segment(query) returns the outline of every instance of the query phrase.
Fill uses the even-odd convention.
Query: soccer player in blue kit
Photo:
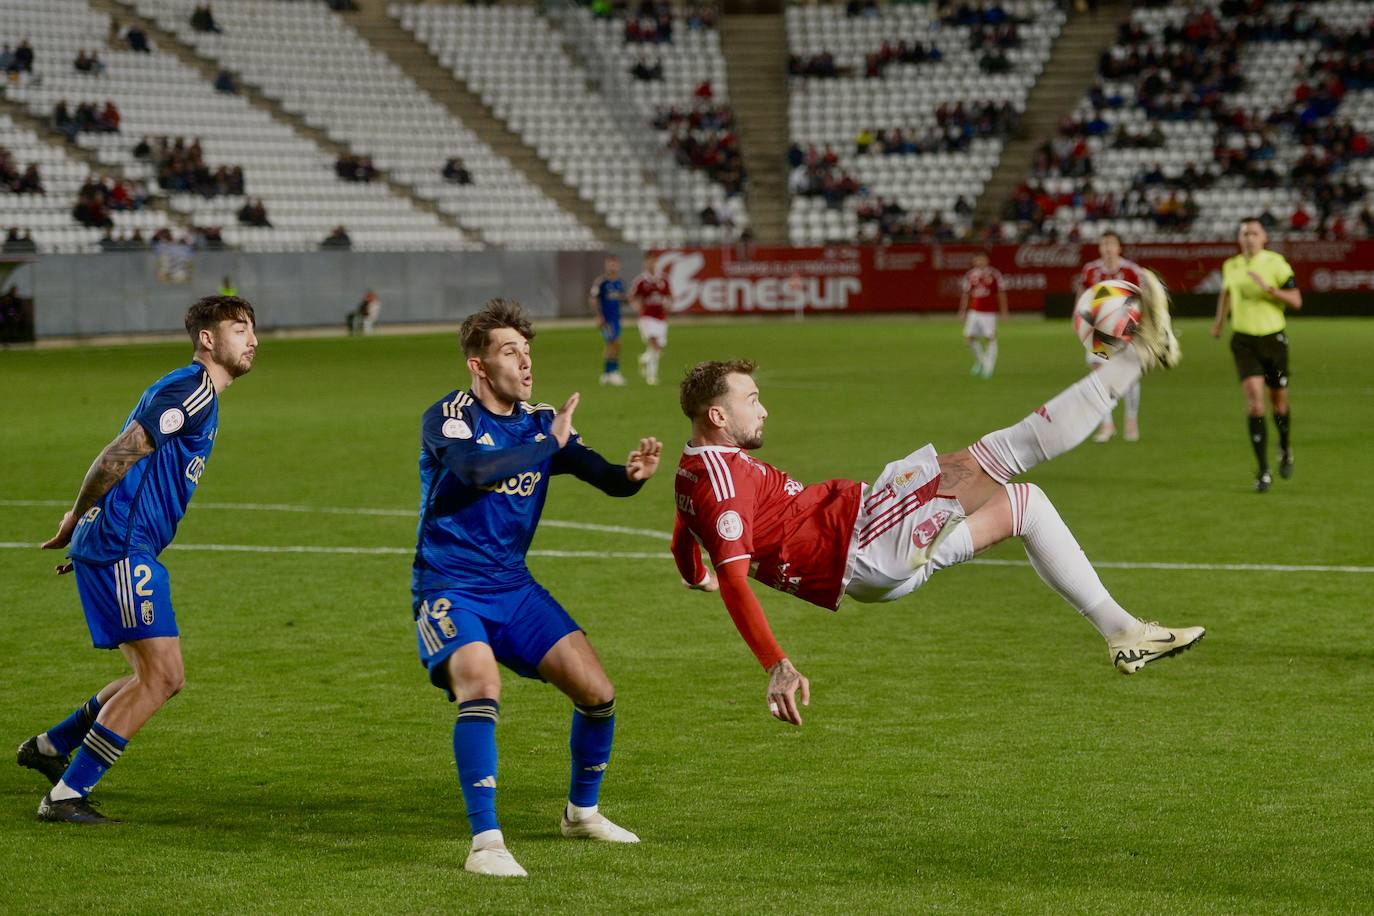
[[[145,391],[117,437],[98,456],[86,474],[74,504],[43,549],[68,548],[69,560],[56,566],[59,576],[73,571],[94,647],[120,650],[134,672],[108,684],[62,722],[24,742],[17,751],[18,764],[41,772],[54,784],[37,809],[41,820],[92,824],[111,822],[93,808],[88,795],[123,753],[129,741],[184,684],[184,670],[167,572],[156,558],[172,540],[209,459],[217,433],[219,396],[235,379],[251,370],[257,345],[254,310],[246,300],[231,296],[212,296],[196,301],[186,312],[185,326],[195,346],[192,362],[165,375]]]
[[[592,285],[589,295],[591,303],[596,310],[597,325],[604,341],[603,360],[603,371],[600,378],[601,385],[623,386],[627,383],[620,371],[619,360],[621,345],[621,309],[625,296],[624,280],[619,275],[620,262],[617,256],[605,257],[603,274],[599,275]]]
[[[519,303],[495,298],[463,322],[459,336],[472,381],[469,389],[451,391],[423,413],[420,457],[421,509],[412,579],[413,607],[420,659],[433,683],[459,704],[453,735],[454,756],[474,840],[464,868],[479,874],[523,877],[527,874],[506,848],[495,814],[497,755],[495,738],[501,684],[498,662],[520,675],[549,681],[572,700],[570,789],[560,826],[563,836],[628,843],[639,839],[598,812],[599,787],[610,757],[615,720],[613,688],[584,632],[528,571],[524,560],[545,502],[550,476],[569,473],[613,496],[633,496],[657,469],[662,445],[652,437],[642,438],[623,466],[611,464],[583,443],[571,424],[580,397],[575,392],[560,409],[529,402],[532,385],[530,341],[535,334]]]

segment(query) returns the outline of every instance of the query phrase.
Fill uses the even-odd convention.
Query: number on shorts
[[[144,564],[140,564],[134,568],[133,573],[136,580],[135,587],[135,593],[139,596],[152,596],[154,593],[152,589],[147,586],[152,576],[152,572],[149,566]]]

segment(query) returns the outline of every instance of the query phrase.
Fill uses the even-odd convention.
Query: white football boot
[[[486,840],[480,846],[478,838],[474,838],[473,847],[465,863],[464,870],[477,874],[501,877],[527,877],[528,875],[505,846],[498,831],[486,831],[497,836],[496,840]]]
[[[1138,621],[1137,625],[1109,638],[1109,651],[1114,665],[1122,674],[1133,674],[1147,663],[1176,654],[1192,647],[1206,634],[1205,627],[1166,628],[1153,621]]]
[[[561,821],[561,832],[564,837],[592,839],[608,842],[633,844],[641,842],[637,835],[617,825],[598,812],[591,813],[575,821],[569,819],[566,806]]]
[[[1173,331],[1169,310],[1169,299],[1167,291],[1157,276],[1151,271],[1145,270],[1141,278],[1141,290],[1140,301],[1141,323],[1134,333],[1133,341],[1141,357],[1142,366],[1147,369],[1161,366],[1167,369],[1175,367],[1181,359],[1181,349]]]

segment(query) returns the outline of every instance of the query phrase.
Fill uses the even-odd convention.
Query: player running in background
[[[507,850],[495,814],[497,755],[495,738],[501,683],[497,662],[522,676],[549,681],[574,702],[571,729],[571,783],[560,826],[564,836],[628,843],[639,839],[598,813],[600,782],[610,758],[615,722],[614,690],[587,638],[559,603],[533,579],[525,560],[553,475],[569,473],[613,496],[635,495],[658,466],[661,445],[653,438],[642,439],[623,466],[613,465],[582,443],[571,422],[580,397],[574,393],[560,409],[529,402],[532,384],[530,341],[535,334],[519,303],[495,298],[463,323],[460,334],[472,386],[449,393],[423,413],[420,450],[421,510],[412,579],[413,607],[421,664],[427,668],[431,682],[459,704],[452,745],[474,842],[464,868],[480,874],[524,877],[526,873]]]
[[[997,361],[998,347],[996,336],[998,314],[1005,320],[1008,316],[1008,306],[1001,273],[991,266],[988,253],[980,252],[974,255],[974,265],[963,277],[958,317],[964,321],[963,332],[967,342],[975,357],[975,362],[971,370],[972,375],[991,378]]]
[[[1224,261],[1222,289],[1211,334],[1219,338],[1229,311],[1233,331],[1230,346],[1246,400],[1250,438],[1258,464],[1255,491],[1265,493],[1273,483],[1268,461],[1264,390],[1267,386],[1279,439],[1279,475],[1290,478],[1295,464],[1290,440],[1289,382],[1285,308],[1301,310],[1303,302],[1291,267],[1282,255],[1266,249],[1268,235],[1259,219],[1247,218],[1241,222],[1238,233],[1239,254]]]
[[[1075,296],[1097,283],[1107,280],[1123,280],[1140,287],[1144,273],[1140,265],[1121,256],[1122,244],[1119,235],[1112,231],[1102,233],[1098,243],[1100,258],[1086,263],[1076,281]],[[1130,442],[1139,441],[1139,424],[1140,386],[1138,381],[1124,392],[1124,440]],[[1116,433],[1113,417],[1114,401],[1092,441],[1101,443],[1110,440]],[[1090,368],[1098,368],[1106,362],[1104,356],[1088,351],[1087,362]]]
[[[602,385],[622,386],[626,383],[619,366],[619,357],[621,346],[621,307],[624,297],[624,281],[619,275],[620,263],[618,257],[611,255],[604,259],[604,273],[597,277],[592,286],[589,295],[590,303],[596,311],[597,325],[604,342],[603,357],[603,371],[599,379]]]
[[[1034,484],[1009,482],[1038,464],[1065,452],[1087,438],[1113,399],[1139,378],[1144,365],[1172,365],[1178,356],[1162,288],[1150,276],[1146,299],[1153,303],[1134,344],[1013,426],[992,433],[956,453],[937,455],[931,444],[885,467],[872,486],[849,480],[832,480],[806,486],[748,454],[762,445],[765,410],[748,361],[701,363],[681,383],[681,407],[692,422],[692,436],[683,453],[675,480],[677,514],[671,552],[688,587],[719,592],[735,625],[769,676],[767,698],[771,715],[796,725],[801,721],[794,694],[800,690],[803,706],[809,702],[809,684],[778,645],[746,576],[832,611],[846,594],[862,602],[891,601],[911,593],[938,570],[960,563],[1006,538],[1020,536],[1036,573],[1095,626],[1107,642],[1116,669],[1129,675],[1150,662],[1189,647],[1204,635],[1203,627],[1171,629],[1137,619],[1113,600],[1048,497]],[[699,544],[710,557],[715,574],[701,563]]]
[[[657,385],[662,350],[666,346],[668,330],[667,313],[672,301],[672,290],[668,279],[656,271],[657,255],[650,253],[645,255],[643,271],[635,280],[631,289],[630,301],[638,314],[638,327],[645,349],[639,358],[639,370],[648,384]]]
[[[201,478],[216,438],[220,394],[237,378],[251,370],[257,345],[253,307],[238,297],[216,296],[200,299],[187,310],[184,324],[194,344],[193,362],[162,377],[144,392],[118,436],[100,453],[88,471],[71,510],[65,514],[55,536],[41,546],[46,549],[68,548],[70,560],[57,566],[58,575],[73,571],[94,647],[120,650],[134,672],[109,683],[63,721],[24,742],[18,749],[18,764],[42,772],[54,785],[39,805],[38,816],[44,820],[91,824],[111,822],[94,809],[88,795],[121,756],[130,740],[184,684],[184,669],[167,570],[156,559],[172,539]]]

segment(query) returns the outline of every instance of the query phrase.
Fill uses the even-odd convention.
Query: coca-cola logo
[[[847,309],[851,298],[862,293],[862,280],[856,276],[802,276],[799,272],[788,276],[763,276],[703,277],[706,267],[705,254],[697,251],[666,251],[659,257],[658,269],[670,281],[672,292],[672,312],[683,312],[695,309],[711,312],[794,311],[804,310],[835,311]]]
[[[1051,245],[1022,245],[1018,247],[1015,256],[1015,264],[1019,267],[1049,267],[1072,268],[1077,267],[1080,261],[1080,247],[1072,244],[1053,244]]]

